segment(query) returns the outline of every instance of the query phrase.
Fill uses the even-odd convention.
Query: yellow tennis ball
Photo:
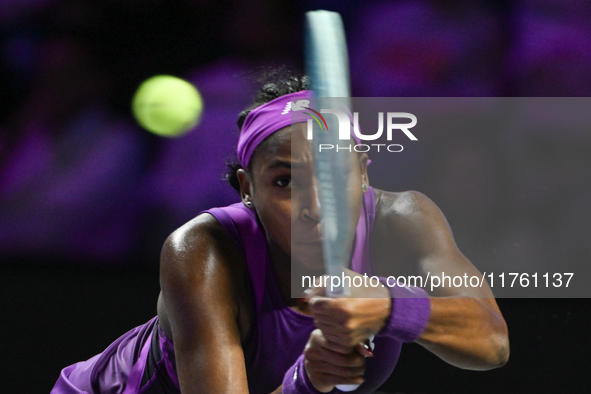
[[[132,106],[132,111],[139,124],[147,130],[161,136],[168,137],[178,137],[184,134],[198,124],[203,108],[202,99],[198,91],[191,83],[179,78],[167,75],[159,75],[150,78],[142,83],[133,97]]]

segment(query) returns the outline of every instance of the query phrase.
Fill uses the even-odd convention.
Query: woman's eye
[[[280,178],[275,181],[275,183],[276,185],[283,188],[292,186],[291,185],[291,179],[289,178]]]

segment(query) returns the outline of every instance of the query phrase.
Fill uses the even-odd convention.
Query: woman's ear
[[[367,154],[362,152],[359,156],[359,161],[361,180],[363,190],[364,194],[367,190],[369,186],[369,182],[367,170],[367,167],[369,163],[369,158]]]
[[[243,169],[239,169],[236,174],[237,174],[238,180],[240,187],[240,191],[241,199],[244,205],[249,209],[253,207],[252,196],[252,183],[250,177],[247,172]]]

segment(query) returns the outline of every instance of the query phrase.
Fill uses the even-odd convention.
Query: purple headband
[[[255,150],[263,140],[278,130],[294,123],[306,122],[311,118],[302,111],[291,111],[293,98],[309,98],[314,96],[314,92],[309,90],[305,90],[281,96],[250,111],[245,120],[240,134],[237,148],[237,152],[240,163],[246,169]],[[359,143],[358,138],[354,135],[355,140]]]

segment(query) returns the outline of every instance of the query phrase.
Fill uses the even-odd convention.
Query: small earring
[[[253,207],[252,206],[252,202],[251,201],[247,201],[246,203],[245,201],[245,205],[249,208]]]
[[[363,191],[366,191],[367,189],[367,187],[364,183],[362,186]]]

